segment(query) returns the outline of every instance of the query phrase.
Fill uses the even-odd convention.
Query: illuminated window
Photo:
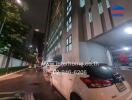
[[[67,4],[69,1],[70,0],[67,0]]]
[[[103,9],[102,2],[99,2],[98,4],[98,8],[99,14],[102,14],[104,12]]]
[[[110,4],[109,0],[106,0],[106,4],[107,8],[110,8]]]
[[[69,1],[67,7],[67,16],[68,16],[72,9],[72,6],[71,1]]]
[[[72,1],[71,0],[67,0],[67,17],[66,26],[66,30],[68,33],[70,29],[71,31],[72,25],[72,19],[70,13],[72,9]]]
[[[93,20],[93,16],[90,8],[89,10],[89,20],[91,32],[91,37],[94,37],[94,33]]]
[[[62,32],[61,30],[59,35],[62,36]]]
[[[84,7],[85,5],[85,0],[80,0],[80,7]]]
[[[89,21],[90,23],[93,22],[92,12],[89,12]]]
[[[68,19],[66,24],[67,28],[67,32],[69,32],[70,29],[71,31],[72,26],[72,22],[71,15]]]
[[[98,2],[98,10],[100,15],[101,21],[103,32],[105,32],[107,28],[106,29],[106,25],[104,13],[102,2],[102,0],[97,0]]]
[[[62,48],[61,47],[60,41],[58,44],[58,49]]]
[[[72,51],[72,36],[69,36],[66,40],[66,52],[68,52]]]
[[[106,0],[106,4],[108,11],[111,24],[112,27],[114,27],[114,24],[111,12],[111,8],[109,0]]]

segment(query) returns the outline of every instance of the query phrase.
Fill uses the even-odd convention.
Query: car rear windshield
[[[111,79],[113,77],[113,73],[114,73],[112,68],[106,65],[102,66],[96,66],[86,67],[83,69],[87,71],[87,74],[91,75],[89,76],[91,77],[105,79]]]
[[[73,75],[76,70],[80,70],[83,71],[81,70],[85,71],[89,76],[90,74],[90,77],[98,78],[105,79],[111,79],[113,75],[113,73],[114,73],[112,68],[110,66],[101,64],[99,65],[94,65],[90,66],[84,65],[86,66],[72,65],[60,66],[60,67],[56,69],[59,71],[65,72],[69,72],[69,71],[73,73]]]

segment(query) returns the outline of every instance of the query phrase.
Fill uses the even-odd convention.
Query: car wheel
[[[75,93],[72,93],[70,97],[70,100],[82,100],[80,96]]]

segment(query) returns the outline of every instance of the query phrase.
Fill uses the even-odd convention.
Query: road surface
[[[118,72],[122,74],[125,78],[125,81],[126,79],[132,88],[132,70],[118,70]]]
[[[64,100],[64,98],[55,90],[51,87],[50,86],[48,82],[44,80],[43,73],[41,72],[37,72],[34,70],[25,70],[27,71],[20,72],[16,74],[9,76],[5,78],[0,79],[0,94],[1,96],[3,92],[8,94],[9,91],[9,93],[16,92],[25,93],[26,95],[31,94],[33,94],[33,96],[35,99],[36,100]]]

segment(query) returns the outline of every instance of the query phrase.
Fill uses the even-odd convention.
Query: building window
[[[58,44],[58,49],[62,48],[61,47],[60,41]]]
[[[68,33],[70,29],[71,31],[72,25],[72,20],[71,16],[69,16],[70,13],[72,9],[72,4],[71,0],[67,0],[67,17],[66,26],[66,30]]]
[[[72,0],[68,1],[67,10],[67,16],[68,16],[72,9],[72,6],[71,1]]]
[[[100,15],[104,12],[103,9],[102,3],[101,0],[98,0],[98,10]]]
[[[60,34],[60,38],[62,36],[62,32],[61,30],[59,36]]]
[[[100,15],[101,21],[103,32],[107,31],[106,30],[106,24],[105,20],[103,7],[102,2],[102,0],[97,0],[98,2],[98,10]]]
[[[109,0],[106,0],[106,4],[108,11],[111,24],[112,27],[114,27],[114,24],[111,12],[111,8]]]
[[[72,51],[72,36],[69,36],[66,40],[66,52],[68,52]]]
[[[107,8],[110,8],[110,4],[109,0],[106,0],[106,4]]]
[[[80,0],[80,7],[84,7],[85,5],[85,0]]]
[[[91,10],[89,12],[89,21],[90,23],[93,22],[93,18]]]
[[[89,20],[91,32],[91,37],[94,37],[94,33],[93,20],[93,16],[91,11],[91,7],[89,10]]]
[[[67,28],[67,32],[69,32],[70,29],[71,31],[72,25],[72,20],[71,15],[68,19],[66,24]]]
[[[67,4],[69,1],[70,0],[67,0]]]

